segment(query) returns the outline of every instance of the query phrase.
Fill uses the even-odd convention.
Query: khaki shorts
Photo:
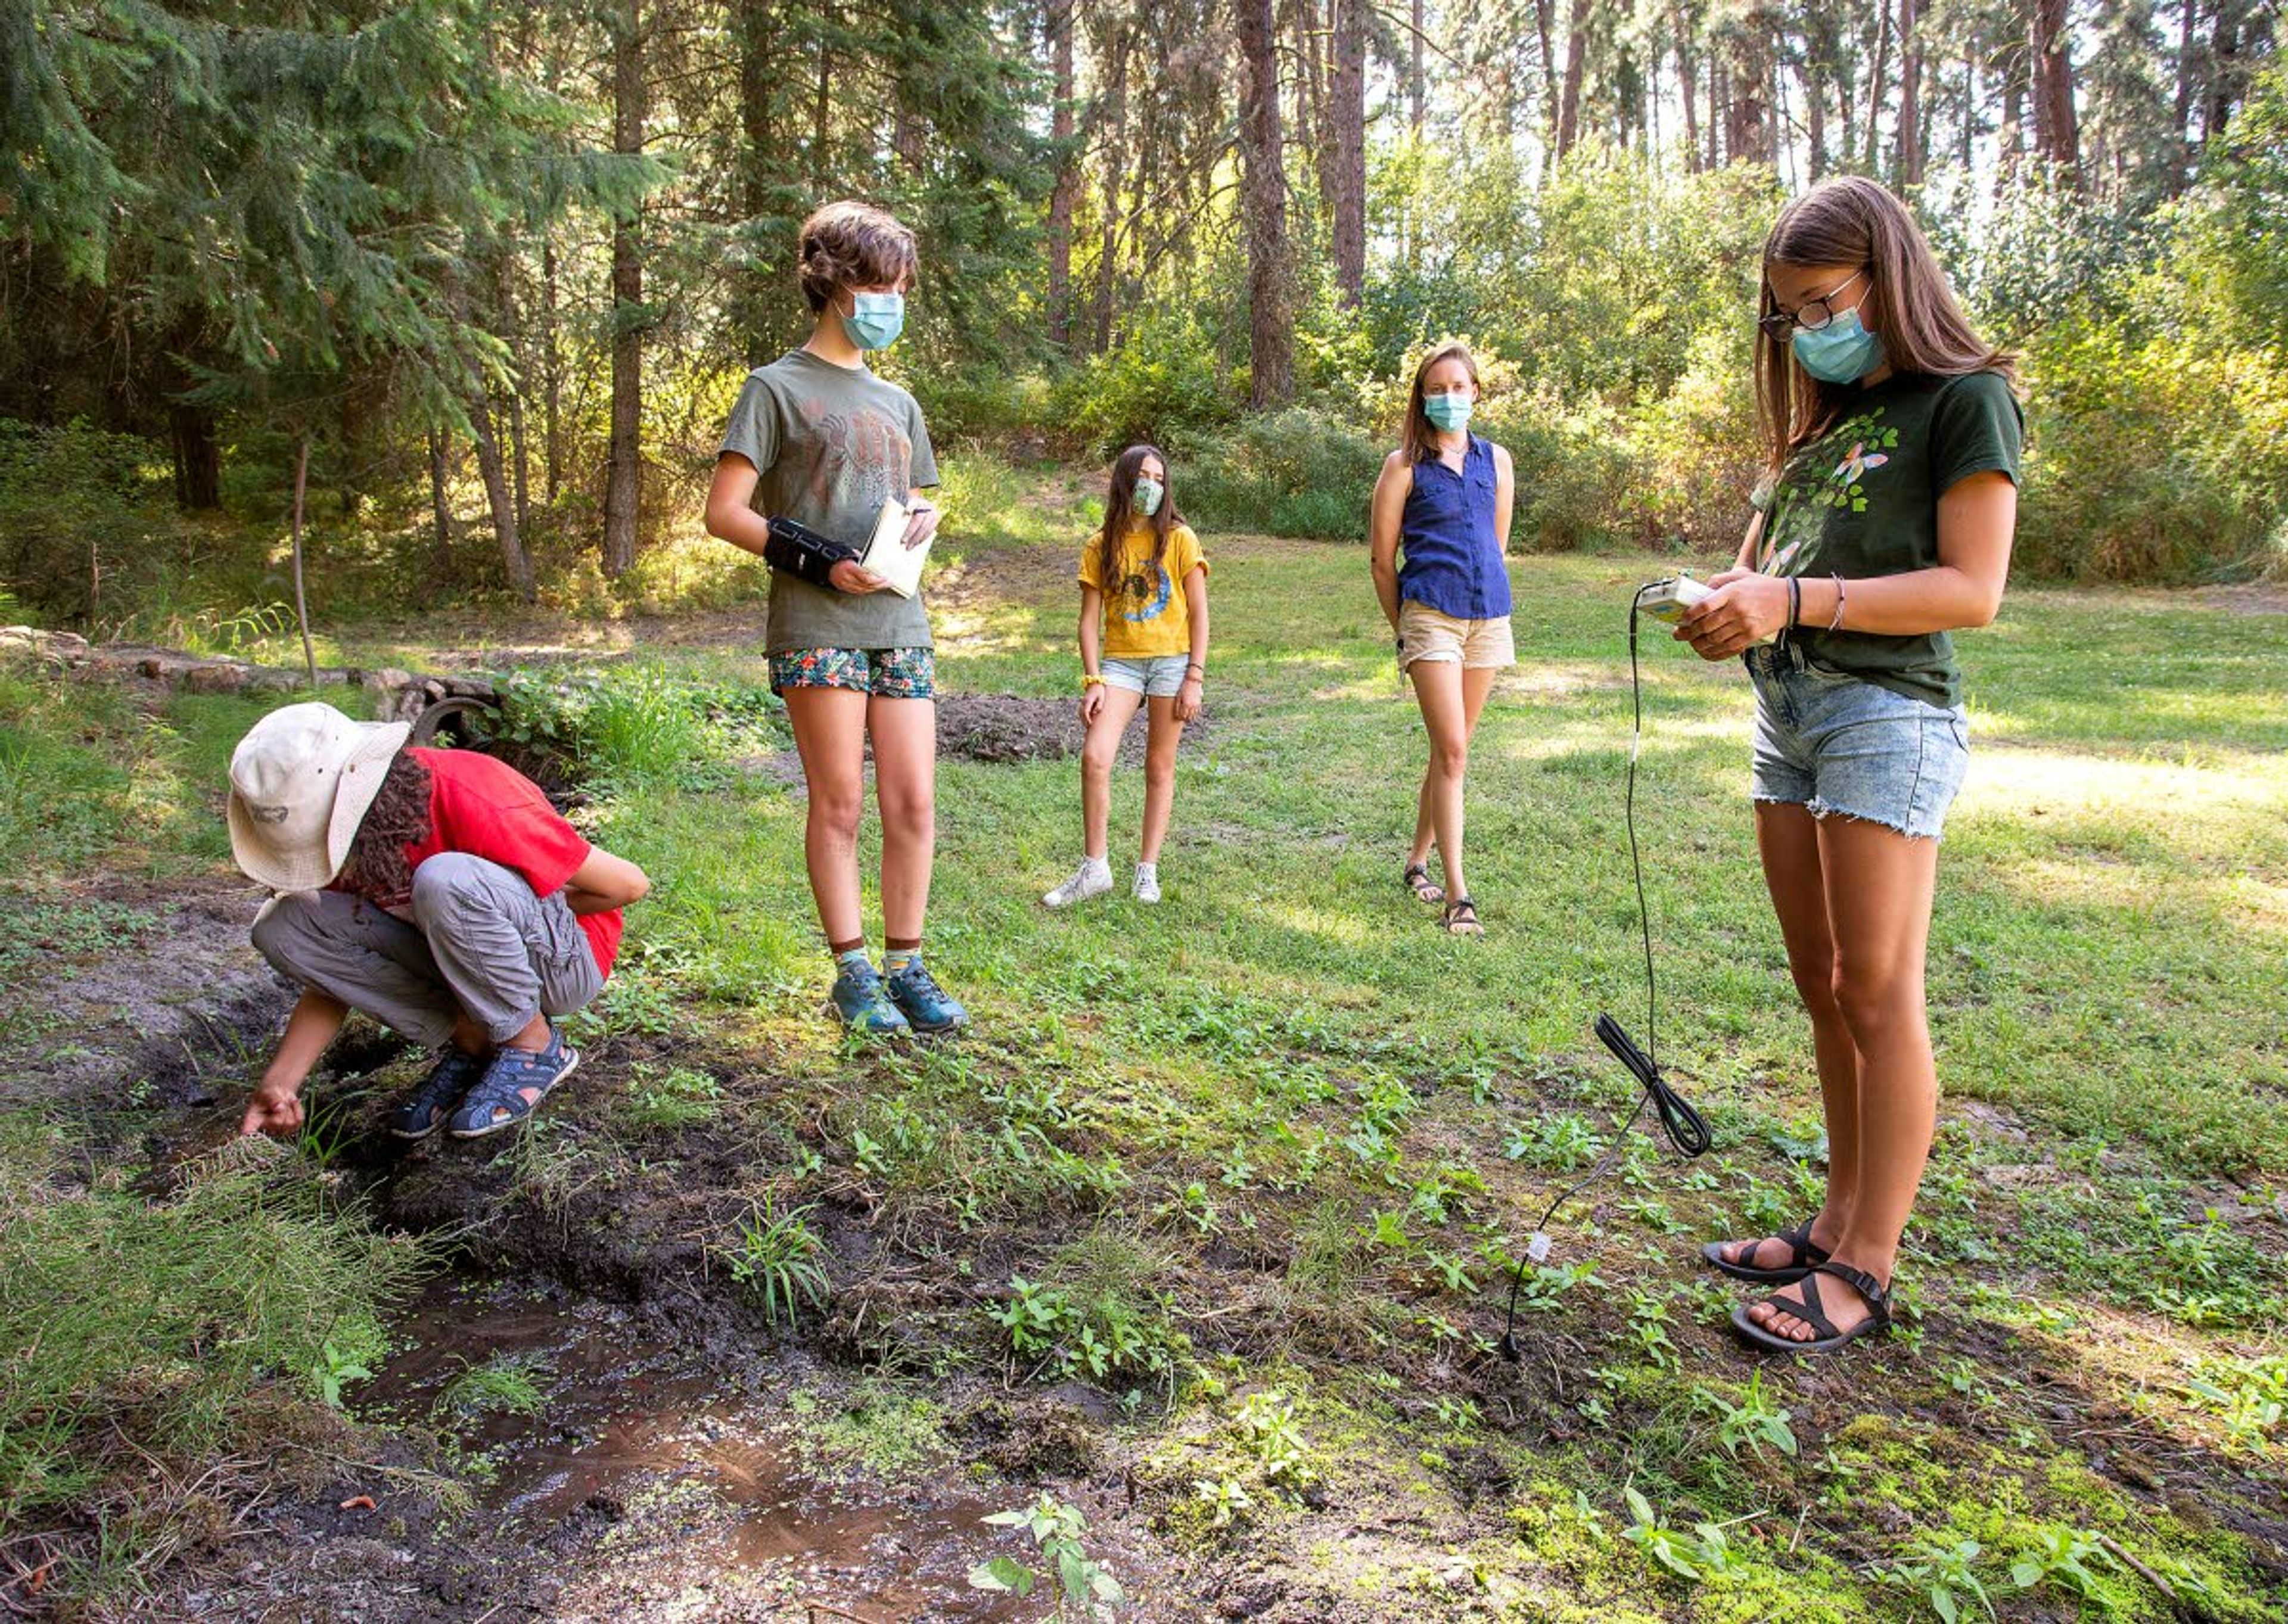
[[[1511,620],[1506,617],[1474,620],[1454,617],[1412,599],[1402,603],[1399,624],[1400,663],[1403,669],[1419,661],[1458,662],[1466,669],[1500,668],[1516,663]]]

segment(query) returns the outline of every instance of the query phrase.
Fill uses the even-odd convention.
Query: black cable
[[[1587,1174],[1553,1199],[1532,1230],[1534,1242],[1516,1262],[1499,1351],[1513,1364],[1521,1359],[1514,1335],[1517,1302],[1526,1267],[1547,1254],[1546,1227],[1563,1204],[1607,1172],[1614,1152],[1636,1125],[1648,1103],[1655,1107],[1665,1138],[1688,1160],[1709,1150],[1712,1138],[1703,1117],[1661,1076],[1656,1058],[1656,983],[1641,857],[1634,821],[1634,792],[1642,733],[1642,705],[1638,635],[1639,606],[1649,585],[1639,588],[1631,603],[1628,629],[1633,699],[1633,733],[1627,769],[1625,818],[1639,910],[1646,971],[1648,1050],[1641,1050],[1610,1015],[1601,1012],[1594,1026],[1596,1035],[1641,1084],[1639,1100]]]

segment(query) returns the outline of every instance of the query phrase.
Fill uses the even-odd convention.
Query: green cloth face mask
[[[1164,487],[1159,481],[1140,478],[1133,486],[1132,504],[1135,511],[1143,517],[1149,518],[1156,514],[1164,495]]]

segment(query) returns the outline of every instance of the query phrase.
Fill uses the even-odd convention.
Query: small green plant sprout
[[[1233,1525],[1239,1513],[1252,1506],[1252,1501],[1242,1485],[1235,1478],[1201,1478],[1196,1481],[1196,1497],[1211,1508],[1211,1527],[1221,1528]]]
[[[2234,1446],[2252,1451],[2263,1449],[2268,1441],[2280,1438],[2288,1426],[2288,1355],[2244,1359],[2202,1359],[2183,1390],[2193,1404],[2218,1414]]]
[[[999,1309],[989,1311],[992,1319],[1008,1334],[1013,1351],[1021,1359],[1037,1360],[1053,1353],[1060,1337],[1076,1317],[1067,1295],[1056,1287],[1037,1285],[1013,1274],[1010,1279],[1011,1299]]]
[[[1482,1419],[1482,1410],[1472,1399],[1441,1397],[1434,1400],[1433,1408],[1442,1425],[1453,1431],[1473,1431],[1481,1425]]]
[[[1219,1178],[1219,1183],[1229,1189],[1243,1190],[1251,1185],[1257,1171],[1243,1145],[1235,1143],[1230,1153],[1222,1165]]]
[[[1237,1427],[1250,1451],[1268,1481],[1283,1481],[1296,1489],[1307,1485],[1313,1476],[1304,1462],[1304,1445],[1292,1399],[1275,1390],[1267,1390],[1250,1394],[1241,1403],[1236,1416]]]
[[[1126,1597],[1114,1577],[1086,1554],[1081,1541],[1087,1524],[1080,1512],[1045,1492],[1034,1505],[992,1514],[982,1520],[990,1526],[1023,1529],[1030,1533],[1055,1578],[1058,1588],[1055,1617],[1059,1620],[1092,1620],[1108,1616]],[[997,1556],[969,1569],[968,1582],[977,1589],[1029,1596],[1040,1577],[1034,1569],[1006,1556]]]
[[[776,1210],[774,1196],[753,1203],[739,1224],[735,1241],[718,1249],[734,1279],[760,1305],[768,1322],[794,1324],[803,1305],[822,1309],[828,1299],[828,1280],[820,1260],[825,1245],[806,1223],[811,1205],[783,1212]]]
[[[719,1081],[705,1073],[679,1066],[660,1071],[648,1066],[638,1068],[630,1083],[622,1105],[622,1114],[631,1127],[670,1130],[714,1121],[720,1115],[723,1093]]]
[[[1630,1325],[1641,1351],[1655,1365],[1664,1370],[1676,1368],[1680,1359],[1678,1350],[1667,1333],[1670,1309],[1664,1295],[1637,1288],[1628,1293],[1632,1304]]]
[[[362,1352],[341,1351],[330,1340],[322,1345],[320,1359],[313,1367],[312,1377],[320,1397],[328,1406],[338,1410],[342,1408],[341,1389],[346,1382],[372,1380],[374,1373],[362,1363]]]
[[[1469,1273],[1467,1260],[1442,1253],[1431,1253],[1426,1256],[1426,1262],[1445,1288],[1459,1295],[1477,1295],[1482,1289],[1477,1280]]]
[[[2032,1528],[2033,1544],[2009,1568],[2013,1582],[2022,1590],[2033,1590],[2048,1583],[2111,1609],[2116,1600],[2110,1586],[2088,1565],[2093,1559],[2108,1565],[2118,1565],[2094,1532],[2047,1525]]]
[[[1758,1454],[1771,1447],[1792,1458],[1798,1452],[1797,1441],[1791,1426],[1791,1411],[1781,1406],[1763,1390],[1761,1368],[1755,1370],[1737,1406],[1705,1387],[1696,1390],[1696,1406],[1717,1418],[1719,1442],[1728,1454],[1736,1457],[1744,1446]]]
[[[1641,1492],[1632,1485],[1625,1489],[1625,1499],[1633,1520],[1623,1532],[1624,1537],[1640,1547],[1648,1558],[1676,1575],[1696,1583],[1705,1576],[1697,1562],[1699,1545],[1693,1538],[1667,1526]]]
[[[1975,1602],[1990,1618],[1996,1616],[1994,1606],[1975,1569],[1983,1549],[1977,1541],[1966,1539],[1948,1543],[1927,1536],[1896,1561],[1876,1570],[1884,1582],[1921,1593],[1942,1624],[1958,1624],[1967,1602]]]
[[[1512,1129],[1502,1151],[1505,1159],[1529,1161],[1537,1167],[1554,1171],[1571,1171],[1585,1165],[1598,1155],[1604,1145],[1582,1117],[1569,1113],[1537,1119],[1529,1129],[1521,1124]]]

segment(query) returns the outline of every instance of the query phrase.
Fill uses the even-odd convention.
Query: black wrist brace
[[[763,556],[767,566],[820,586],[830,586],[829,576],[836,563],[858,560],[859,551],[798,522],[775,515],[767,519],[768,535]]]

